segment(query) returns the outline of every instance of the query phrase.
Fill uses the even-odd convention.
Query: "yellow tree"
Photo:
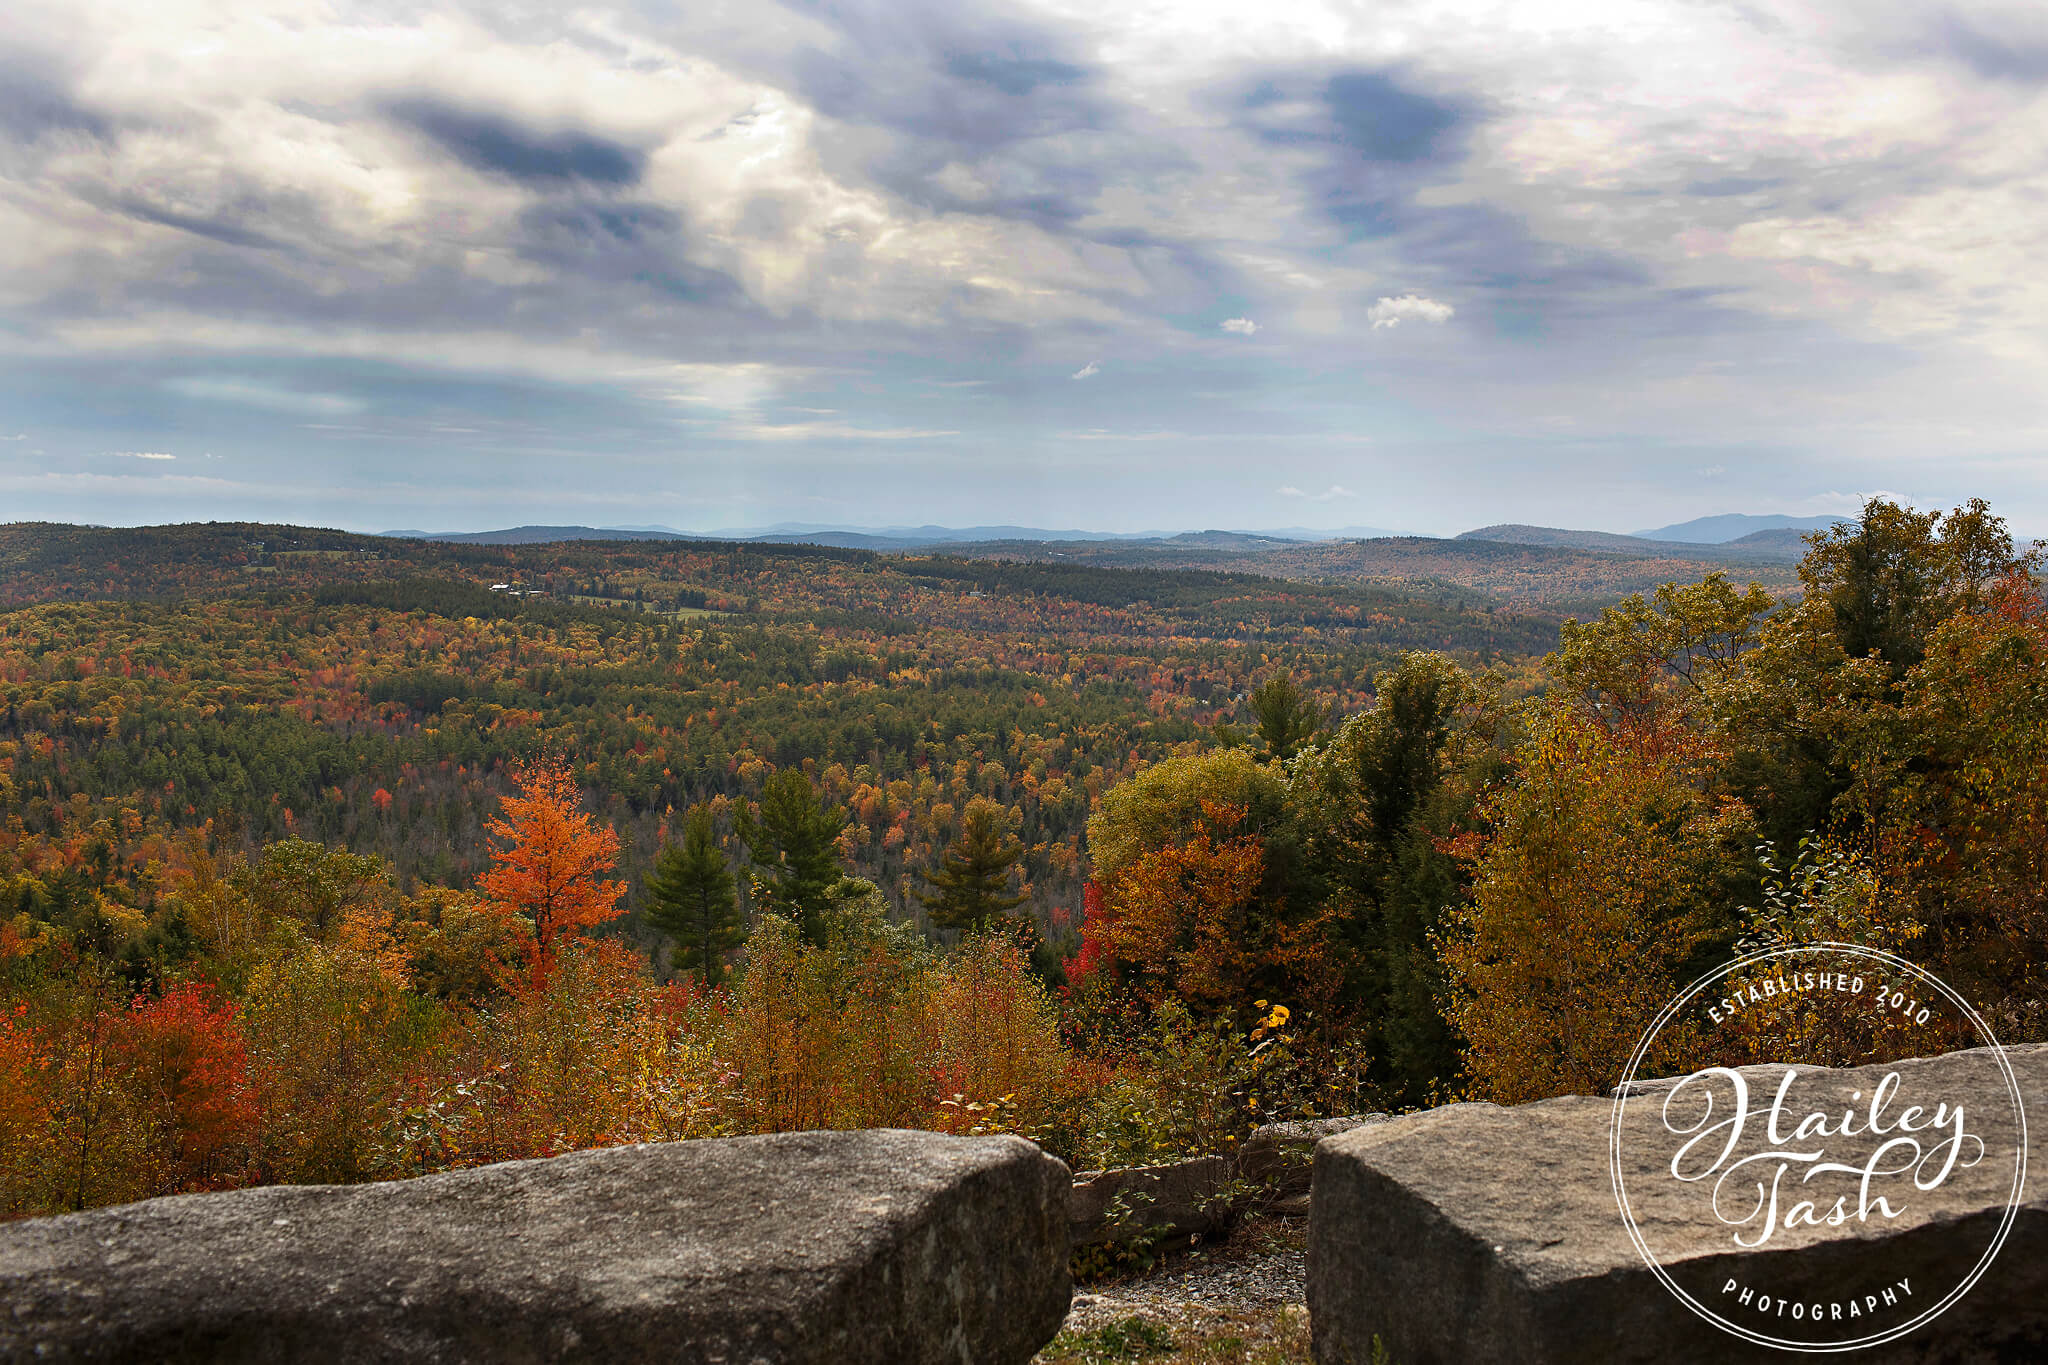
[[[2048,1037],[2048,878],[2048,606],[2041,581],[2018,569],[1991,589],[1989,611],[1956,614],[1933,633],[1924,659],[1907,674],[1904,685],[1905,760],[1890,765],[1895,785],[1881,856],[1916,902],[1928,939],[1919,945],[1953,986],[1991,1011],[2002,1039],[2018,1041]]]
[[[623,914],[617,903],[625,891],[624,883],[604,879],[614,867],[620,844],[616,832],[607,827],[593,827],[593,818],[579,809],[582,793],[562,760],[550,759],[516,768],[512,777],[520,793],[502,800],[505,817],[491,821],[488,831],[503,844],[492,851],[493,866],[478,878],[478,885],[498,912],[531,925],[533,984],[544,984],[560,939]]]
[[[1541,711],[1518,757],[1519,779],[1497,801],[1493,834],[1477,853],[1471,901],[1455,910],[1439,945],[1450,988],[1447,1014],[1466,1039],[1465,1067],[1475,1093],[1512,1104],[1564,1093],[1601,1093],[1615,1082],[1643,1030],[1678,987],[1690,958],[1718,937],[1731,938],[1740,853],[1750,840],[1747,810],[1703,793],[1707,754],[1695,736],[1675,728],[1606,727],[1565,705]],[[1669,1031],[1652,1067],[1679,1062],[1690,1040]]]

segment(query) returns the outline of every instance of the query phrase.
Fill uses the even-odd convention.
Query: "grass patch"
[[[1298,1305],[1273,1309],[1224,1311],[1169,1328],[1144,1317],[1133,1317],[1087,1329],[1064,1331],[1036,1357],[1035,1365],[1119,1365],[1123,1362],[1144,1362],[1148,1365],[1307,1365],[1310,1361],[1310,1332],[1306,1314]]]
[[[1172,1334],[1161,1325],[1141,1317],[1132,1317],[1081,1331],[1063,1331],[1038,1359],[1046,1365],[1095,1365],[1099,1362],[1116,1362],[1152,1359],[1174,1350],[1176,1343]]]

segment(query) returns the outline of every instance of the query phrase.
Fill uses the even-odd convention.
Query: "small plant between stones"
[[[1062,1332],[1047,1349],[1046,1357],[1075,1365],[1095,1365],[1100,1362],[1141,1360],[1171,1352],[1176,1346],[1175,1338],[1164,1326],[1143,1317],[1131,1317],[1087,1330]]]

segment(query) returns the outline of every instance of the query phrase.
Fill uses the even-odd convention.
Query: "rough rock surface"
[[[1167,1236],[1212,1235],[1229,1226],[1237,1211],[1231,1201],[1232,1166],[1227,1159],[1211,1156],[1168,1165],[1081,1172],[1074,1177],[1070,1194],[1070,1216],[1072,1245],[1126,1239],[1142,1233]],[[1120,1212],[1114,1205],[1121,1195],[1124,1207]]]
[[[0,1227],[0,1361],[671,1361],[765,1365],[769,1362],[1025,1362],[1056,1333],[1069,1305],[1066,1167],[1023,1140],[887,1131],[797,1134],[609,1149],[370,1186],[269,1188],[170,1198]]]
[[[1651,1275],[1621,1220],[1609,1165],[1610,1099],[1570,1097],[1512,1108],[1460,1103],[1330,1137],[1316,1149],[1307,1293],[1320,1365],[1374,1360],[1376,1336],[1385,1358],[1406,1365],[1476,1363],[1785,1361],[1789,1352],[1744,1341],[1697,1316]],[[1986,1049],[1857,1070],[1798,1069],[1795,1115],[1829,1107],[1838,1116],[1871,1095],[1887,1070],[1900,1072],[1902,1095],[1960,1101],[1993,1158],[1956,1170],[1938,1188],[1917,1192],[1909,1175],[1879,1185],[1903,1206],[1898,1216],[1776,1232],[1764,1245],[1744,1249],[1699,1209],[1712,1181],[1683,1186],[1659,1162],[1625,1163],[1623,1173],[1643,1234],[1672,1278],[1703,1302],[1759,1331],[1788,1336],[1800,1328],[1788,1315],[1732,1307],[1729,1280],[1783,1304],[1838,1303],[1907,1278],[1921,1293],[1867,1315],[1880,1330],[1933,1305],[1981,1255],[2008,1205],[2018,1138],[2010,1098]],[[2024,1097],[2034,1158],[2023,1205],[1997,1258],[1975,1287],[1938,1316],[1905,1336],[1851,1353],[1857,1361],[2014,1362],[2048,1359],[2048,1199],[2043,1198],[2042,1136],[2048,1129],[2048,1046],[2007,1050]],[[1859,1162],[1873,1149],[1870,1140],[1830,1139],[1826,1159]],[[1765,1109],[1784,1068],[1744,1068]],[[1660,1095],[1627,1107],[1625,1123],[1662,1123]],[[1737,1182],[1725,1205],[1737,1214],[1758,1204],[1759,1189]],[[1846,1186],[1854,1203],[1855,1177],[1833,1176],[1822,1209]],[[1786,1180],[1785,1206],[1802,1197],[1796,1172]],[[1629,1127],[1623,1151],[1649,1150]]]
[[[1311,1193],[1313,1151],[1319,1140],[1372,1123],[1383,1122],[1389,1117],[1383,1113],[1368,1114],[1274,1123],[1261,1126],[1242,1144],[1236,1155],[1238,1177],[1258,1187],[1264,1200],[1275,1202]]]

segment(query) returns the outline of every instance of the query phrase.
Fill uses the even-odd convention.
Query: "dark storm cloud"
[[[1944,10],[1932,28],[1936,50],[1962,63],[1978,75],[1987,79],[2037,84],[2048,81],[2048,33],[2038,22],[2029,33],[1996,33],[1974,24],[1954,9]]]
[[[1394,69],[1351,68],[1334,71],[1325,68],[1270,73],[1249,83],[1235,99],[1234,120],[1262,142],[1295,154],[1306,197],[1355,238],[1382,238],[1398,232],[1409,213],[1404,206],[1419,189],[1450,174],[1465,157],[1467,135],[1481,117],[1477,100],[1425,90],[1410,74]]]
[[[525,183],[546,185],[577,181],[600,185],[627,186],[639,181],[647,157],[639,149],[581,131],[537,132],[501,115],[465,109],[425,98],[395,102],[388,109],[394,117],[420,131],[467,166]]]
[[[819,7],[812,12],[838,32],[840,40],[831,50],[809,48],[798,55],[795,68],[799,87],[824,113],[847,122],[885,127],[917,138],[967,148],[995,148],[1030,139],[1109,126],[1116,118],[1115,108],[1097,89],[1092,68],[1059,32],[964,5],[923,0],[878,0],[874,3]]]
[[[0,132],[29,142],[48,132],[76,132],[104,138],[109,133],[109,123],[103,116],[79,103],[63,83],[53,78],[50,59],[18,49],[0,49]]]
[[[1028,96],[1043,85],[1071,86],[1082,82],[1088,73],[1082,68],[1069,63],[984,52],[963,52],[947,57],[946,69],[952,74],[963,79],[988,85],[1010,96]]]
[[[1418,200],[1422,189],[1458,178],[1472,134],[1493,111],[1477,96],[1431,87],[1411,72],[1391,68],[1309,69],[1267,73],[1239,89],[1232,116],[1256,137],[1290,158],[1306,205],[1341,227],[1351,243],[1368,246],[1401,288],[1456,298],[1462,315],[1505,338],[1610,348],[1627,337],[1680,334],[1687,328],[1725,327],[1729,320],[1713,292],[1660,289],[1644,263],[1613,251],[1548,240],[1515,213],[1482,202],[1432,206]],[[1699,187],[1704,194],[1752,194],[1774,182],[1730,180]]]
[[[1057,232],[1091,212],[1106,185],[1130,177],[1129,149],[1109,145],[1128,139],[1127,108],[1104,91],[1097,67],[1065,32],[1018,17],[969,4],[889,1],[821,7],[808,11],[834,31],[835,42],[798,51],[785,78],[815,108],[848,128],[821,134],[820,149],[834,170],[876,183],[928,210],[1014,217]],[[972,168],[971,190],[944,174],[949,166]]]
[[[567,276],[656,289],[670,298],[709,304],[744,305],[744,292],[729,275],[691,263],[684,254],[683,223],[679,215],[655,203],[545,202],[528,208],[519,215],[520,255]]]
[[[1777,178],[1756,178],[1728,177],[1710,180],[1696,180],[1686,184],[1684,192],[1688,195],[1698,197],[1736,197],[1762,193],[1779,188],[1785,184],[1784,180]]]
[[[924,212],[1016,220],[1057,236],[1115,248],[1152,244],[1182,248],[1169,234],[1100,221],[1101,198],[1108,186],[1143,189],[1150,180],[1199,171],[1200,148],[1128,97],[1084,38],[1086,29],[984,0],[855,0],[851,3],[794,3],[788,7],[808,21],[779,46],[724,35],[709,46],[720,60],[786,92],[824,117],[812,134],[819,159],[834,179],[881,189]],[[778,211],[768,204],[747,230],[772,239]]]
[[[1477,111],[1471,101],[1423,92],[1391,70],[1351,69],[1331,73],[1312,71],[1270,75],[1257,81],[1239,99],[1247,126],[1265,142],[1288,147],[1328,146],[1336,157],[1379,163],[1451,163],[1463,157],[1463,133],[1476,120]]]
[[[281,244],[265,234],[221,218],[186,213],[151,204],[133,197],[118,200],[110,206],[126,216],[189,233],[224,245],[258,249],[277,249]]]
[[[1456,105],[1406,89],[1385,73],[1361,71],[1333,76],[1323,95],[1342,143],[1372,160],[1414,162],[1432,159],[1445,135],[1465,121],[1465,112]]]
[[[523,213],[521,222],[531,233],[560,243],[603,250],[622,245],[637,245],[673,236],[681,228],[681,219],[673,212],[655,203],[586,203],[537,205]]]

